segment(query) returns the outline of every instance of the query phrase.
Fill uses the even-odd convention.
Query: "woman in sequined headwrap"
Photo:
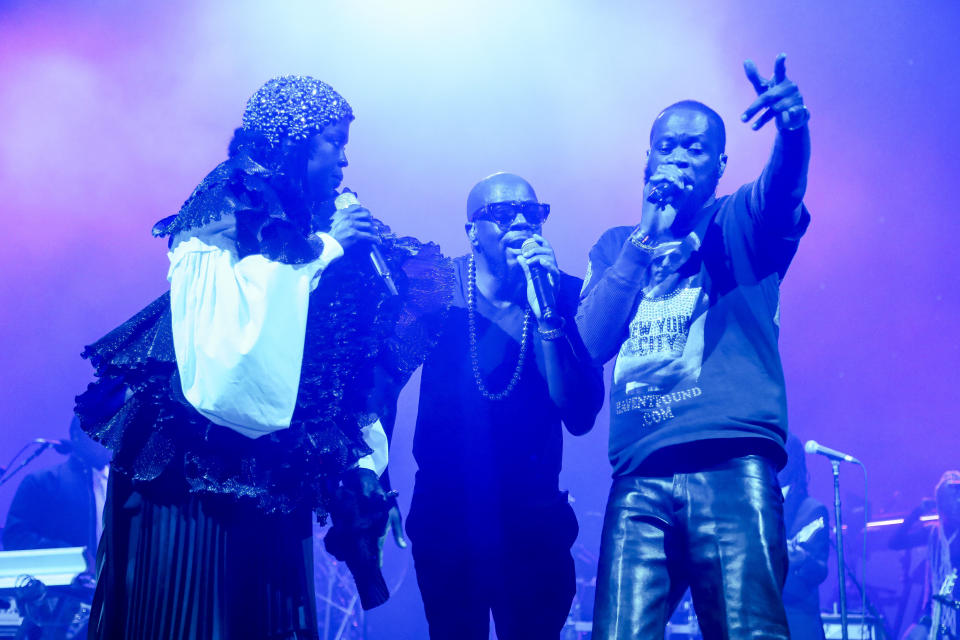
[[[153,234],[169,238],[171,291],[86,350],[99,378],[76,402],[84,429],[114,451],[104,533],[98,555],[98,587],[91,619],[91,638],[311,638],[317,635],[312,570],[311,512],[334,515],[326,546],[352,568],[365,609],[389,597],[377,564],[377,544],[391,503],[376,478],[386,465],[386,440],[380,418],[389,416],[395,393],[431,347],[436,312],[449,298],[451,269],[435,246],[396,236],[358,204],[336,209],[333,203],[347,163],[344,151],[354,113],[344,99],[329,86],[310,77],[290,76],[270,80],[251,98],[230,147],[229,158],[203,180],[177,214],[156,224]],[[401,293],[393,296],[366,263],[371,243],[379,244]]]

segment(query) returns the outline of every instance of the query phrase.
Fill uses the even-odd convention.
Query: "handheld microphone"
[[[671,182],[666,181],[656,183],[651,189],[650,193],[647,198],[648,201],[660,207],[665,206],[676,195],[677,189],[676,185]]]
[[[666,179],[660,178],[655,181],[647,198],[648,201],[662,208],[669,204],[676,206],[676,202],[680,196],[684,195],[690,185],[689,182],[681,178],[682,185],[678,185],[674,182]]]
[[[383,281],[390,294],[395,296],[399,295],[398,290],[383,256],[376,244],[372,244],[369,253],[369,257],[374,269]],[[342,210],[354,205],[359,204],[356,194],[347,190],[345,190],[335,198],[334,203],[337,210]]]
[[[859,460],[847,454],[841,452],[821,445],[814,440],[810,440],[805,443],[804,449],[807,454],[819,454],[833,460],[848,462],[856,464],[861,464]]]
[[[73,450],[73,443],[69,440],[61,440],[40,438],[36,438],[34,442],[52,447],[56,452],[65,455],[70,454]]]
[[[529,269],[532,283],[537,301],[540,307],[543,319],[550,321],[557,319],[556,303],[554,291],[549,280],[549,275],[540,264],[530,264]],[[528,248],[536,248],[540,246],[533,238],[529,238],[523,242],[521,249],[522,251]]]

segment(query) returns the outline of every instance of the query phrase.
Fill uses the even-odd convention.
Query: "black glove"
[[[393,503],[393,496],[384,492],[376,475],[372,470],[357,468],[345,473],[337,490],[330,511],[333,524],[324,539],[326,550],[339,560],[346,562],[355,580],[363,609],[368,610],[386,602],[390,595],[379,566],[379,541],[385,531],[389,510]]]

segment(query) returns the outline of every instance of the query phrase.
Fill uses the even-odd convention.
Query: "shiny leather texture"
[[[688,585],[690,589],[704,639],[788,639],[789,635],[781,594],[788,566],[783,519],[782,496],[773,464],[764,456],[748,455],[723,461],[695,471],[655,477],[636,475],[616,478],[611,489],[603,527],[593,628],[593,640],[664,638],[665,625]]]

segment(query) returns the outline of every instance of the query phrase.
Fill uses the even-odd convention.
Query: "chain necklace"
[[[479,363],[478,342],[476,327],[476,301],[475,297],[476,285],[476,272],[475,259],[472,254],[469,259],[468,268],[467,299],[469,334],[472,366],[474,376],[479,392],[487,400],[503,400],[509,396],[519,381],[523,370],[528,342],[531,310],[527,307],[524,317],[518,360],[513,376],[505,388],[500,392],[492,393],[487,389],[481,375]]]

